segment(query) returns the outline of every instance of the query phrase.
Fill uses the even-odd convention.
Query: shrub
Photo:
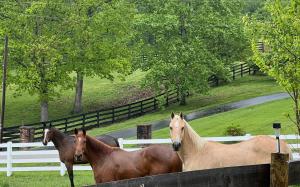
[[[227,136],[243,136],[247,133],[238,125],[237,126],[231,125],[232,126],[228,126],[225,131],[224,135]]]

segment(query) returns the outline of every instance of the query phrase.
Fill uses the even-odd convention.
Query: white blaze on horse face
[[[170,131],[172,142],[181,143],[182,125],[180,122],[181,122],[181,118],[177,115],[171,120],[170,128],[171,127]]]
[[[46,142],[47,132],[48,134],[49,129],[45,129],[44,133],[44,137],[43,142]]]

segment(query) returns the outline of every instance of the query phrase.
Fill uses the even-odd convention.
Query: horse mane
[[[97,151],[105,153],[109,153],[113,151],[113,147],[110,146],[98,140],[97,139],[90,136],[86,135],[86,142],[87,146],[91,146],[90,147],[93,151]],[[89,145],[88,143],[89,141]]]
[[[198,135],[190,125],[184,120],[185,124],[184,133],[184,139],[185,139],[189,138],[191,142],[189,142],[189,144],[194,146],[194,148],[197,148],[192,150],[201,150],[206,142],[208,141]]]

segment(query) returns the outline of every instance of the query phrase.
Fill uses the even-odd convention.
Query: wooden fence
[[[141,178],[132,179],[117,181],[95,185],[89,187],[154,187],[205,187],[209,186],[224,187],[235,187],[239,186],[246,187],[263,187],[270,186],[270,164],[263,164],[261,165],[257,165],[243,166],[222,168],[196,171],[174,173],[143,177]],[[300,161],[293,161],[289,163],[289,185],[300,184]]]
[[[20,140],[20,126],[28,126],[34,128],[34,140],[37,141],[41,139],[45,128],[54,127],[66,133],[72,133],[75,128],[81,128],[90,129],[107,125],[124,120],[132,118],[156,111],[159,105],[159,97],[165,98],[161,104],[167,106],[171,104],[179,101],[179,95],[177,91],[169,91],[168,93],[164,93],[156,96],[132,103],[121,106],[104,109],[81,114],[75,115],[69,117],[52,120],[44,122],[39,122],[30,124],[13,126],[3,128],[3,138],[2,142],[6,142],[10,141],[19,142]],[[251,74],[255,73],[255,69],[251,67],[246,63],[241,64],[233,66],[231,71],[233,80],[235,80],[238,76],[242,77],[247,74]],[[218,86],[222,81],[217,76],[213,75],[208,80],[210,86]]]
[[[42,142],[24,143],[18,143],[8,142],[0,145],[0,149],[3,149],[0,152],[0,172],[6,172],[7,176],[11,176],[15,172],[20,172],[18,171],[26,172],[26,171],[30,172],[39,171],[39,172],[46,171],[59,171],[62,176],[66,173],[66,169],[64,164],[60,162],[58,152],[54,147],[53,143],[49,142],[47,146],[42,145]],[[136,140],[124,139],[120,138],[119,141],[120,148],[129,151],[134,151],[142,148],[140,145],[151,144],[170,144],[172,140],[168,139],[140,139]],[[300,137],[296,135],[281,135],[279,139],[285,140],[290,143],[289,146],[293,152],[293,160],[300,160],[299,152],[300,148],[300,144],[295,144]],[[205,139],[210,141],[225,142],[236,142],[248,140],[252,137],[249,133],[245,136],[236,136],[214,137],[205,137]],[[75,165],[73,169],[76,170],[91,170],[91,167],[88,165]],[[41,165],[41,163],[48,163],[52,165]],[[19,165],[21,164],[27,164],[25,165]]]

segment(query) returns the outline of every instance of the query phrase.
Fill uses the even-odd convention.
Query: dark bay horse
[[[105,144],[87,135],[86,134],[85,130],[79,130],[75,129],[75,147],[75,159],[80,160],[84,157],[88,160],[93,170],[95,182],[100,183],[132,178],[141,177],[149,175],[153,175],[165,173],[176,172],[182,171],[182,163],[176,152],[174,152],[171,146],[165,145],[153,145],[142,149],[137,151],[128,152],[119,148],[115,148]]]
[[[45,129],[44,134],[43,145],[47,145],[48,142],[52,141],[55,147],[58,151],[60,160],[64,163],[67,169],[70,181],[72,187],[74,187],[73,174],[73,165],[76,164],[83,164],[88,163],[86,159],[84,157],[80,162],[76,162],[74,159],[75,149],[75,138],[76,137],[67,135],[54,128],[49,128],[51,129]],[[119,147],[119,145],[117,139],[111,136],[105,135],[104,135],[97,137],[97,141],[98,140],[113,147]]]

